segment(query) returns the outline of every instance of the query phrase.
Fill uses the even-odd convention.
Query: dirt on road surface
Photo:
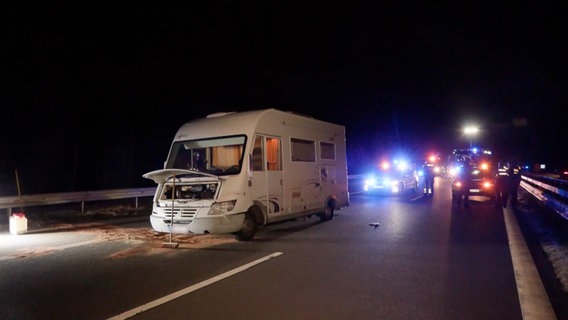
[[[137,207],[124,199],[111,202],[89,204],[83,211],[78,204],[57,205],[45,207],[29,208],[24,210],[28,223],[29,232],[39,232],[43,230],[56,231],[78,231],[95,235],[97,240],[101,242],[108,241],[122,241],[132,245],[128,249],[112,254],[109,258],[121,258],[136,255],[173,254],[191,249],[200,249],[237,241],[232,234],[218,235],[172,234],[170,240],[170,234],[156,232],[150,226],[146,227],[130,227],[125,224],[116,224],[117,219],[126,220],[131,219],[141,221],[148,219],[151,211],[151,204],[143,203]],[[3,231],[7,231],[8,227],[7,221],[2,221]],[[29,252],[35,252],[45,254],[45,250],[35,249]],[[170,245],[164,244],[176,243],[178,247],[174,248]]]

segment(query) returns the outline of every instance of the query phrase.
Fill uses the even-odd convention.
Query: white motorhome
[[[300,217],[316,215],[323,221],[332,220],[335,211],[349,205],[345,127],[306,116],[270,108],[261,110],[212,114],[206,117],[185,123],[176,133],[163,169],[146,173],[143,177],[154,180],[158,185],[153,201],[153,209],[150,219],[153,230],[178,234],[233,233],[240,240],[252,240],[259,226]]]

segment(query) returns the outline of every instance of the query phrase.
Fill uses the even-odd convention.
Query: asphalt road
[[[230,236],[173,236],[173,241],[179,244],[178,249],[162,248],[163,243],[169,241],[168,236],[151,231],[146,218],[135,223],[90,225],[85,228],[59,228],[17,236],[0,233],[0,319],[123,319],[131,316],[135,319],[466,319],[523,319],[542,306],[528,308],[522,296],[527,290],[526,285],[520,287],[511,251],[506,212],[481,199],[474,199],[469,209],[452,207],[448,182],[439,178],[433,199],[410,194],[402,197],[352,195],[350,208],[339,211],[332,221],[321,223],[317,218],[296,220],[265,227],[252,242],[238,242]],[[546,307],[536,319],[566,319],[566,315],[557,310],[555,317],[548,317]],[[545,292],[539,298],[546,302],[550,300]]]

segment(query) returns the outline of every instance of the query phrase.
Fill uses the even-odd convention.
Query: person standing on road
[[[516,207],[517,203],[518,190],[520,183],[521,179],[520,166],[518,165],[513,165],[515,166],[510,166],[508,170],[508,177],[509,195],[511,202],[512,207]],[[505,201],[504,207],[505,208],[507,203]]]
[[[424,184],[425,182],[424,189],[424,194],[425,196],[429,196],[433,195],[434,191],[434,181],[435,175],[434,168],[434,164],[429,162],[425,162],[423,166]]]
[[[495,176],[495,207],[501,207],[505,208],[507,204],[509,190],[508,181],[508,172],[509,166],[508,162],[500,162],[498,166],[498,170]]]

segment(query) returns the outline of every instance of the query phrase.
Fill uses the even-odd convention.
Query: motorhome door
[[[250,156],[251,178],[249,183],[254,200],[266,208],[268,214],[272,214],[284,212],[285,208],[283,193],[282,151],[282,147],[281,138],[263,135],[256,135],[254,139],[254,143],[252,152]]]

